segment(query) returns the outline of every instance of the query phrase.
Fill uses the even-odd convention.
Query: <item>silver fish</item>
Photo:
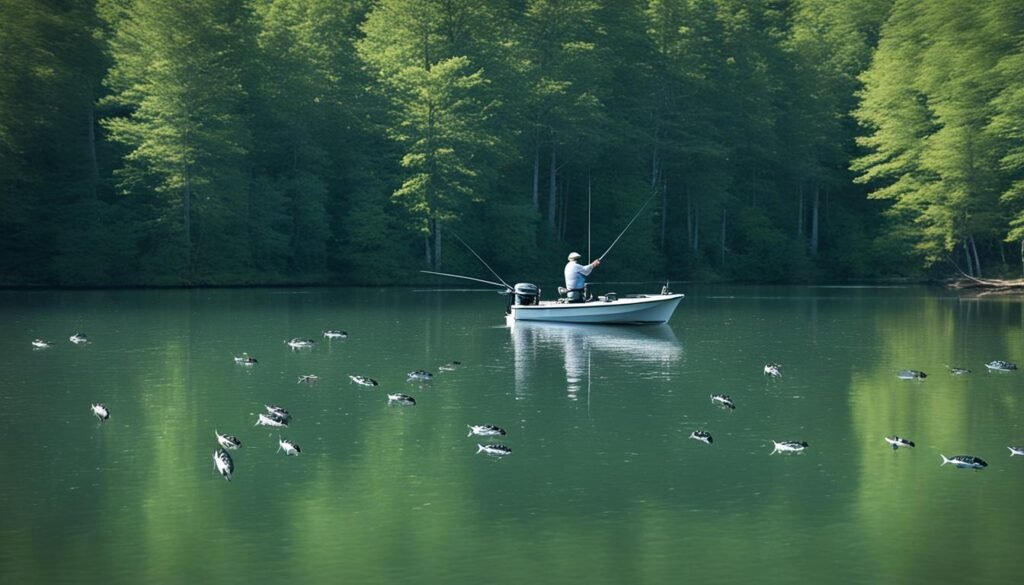
[[[971,370],[965,368],[957,367],[950,367],[950,373],[953,375],[963,375],[971,373]]]
[[[52,343],[49,341],[41,339],[34,339],[31,343],[34,348],[39,349],[43,349],[51,347]]]
[[[1004,371],[1006,372],[1010,371],[1017,370],[1017,365],[1011,362],[1003,360],[995,360],[986,364],[986,368],[996,371]]]
[[[260,426],[258,425],[285,428],[288,426],[287,421],[281,419],[270,415],[270,416],[260,413],[257,422],[255,426]]]
[[[269,415],[273,417],[281,420],[287,423],[291,418],[290,413],[285,409],[279,406],[275,405],[264,405],[265,409]]]
[[[457,369],[461,365],[461,361],[452,361],[444,365],[438,367],[438,370],[444,372],[453,371]]]
[[[315,341],[311,339],[293,338],[284,342],[293,349],[310,348],[315,346]]]
[[[389,404],[394,402],[402,406],[411,406],[417,404],[414,398],[405,394],[398,393],[400,394],[387,394]]]
[[[213,455],[213,459],[215,466],[215,470],[219,472],[227,481],[230,481],[234,469],[233,461],[229,454],[223,449],[217,449]]]
[[[83,344],[88,343],[88,339],[86,335],[82,333],[75,333],[69,337],[69,341],[76,344]]]
[[[712,403],[729,409],[735,409],[735,405],[730,396],[722,394],[716,394],[711,396]]]
[[[1008,446],[1009,451],[1010,449],[1011,456],[1024,456],[1024,447],[1018,446]]]
[[[283,451],[286,455],[292,455],[297,456],[300,454],[301,450],[298,445],[294,443],[289,440],[285,439],[279,437],[279,447],[278,452]]]
[[[911,440],[893,435],[895,436],[889,437],[884,437],[885,441],[891,445],[894,450],[898,449],[900,447],[915,447],[915,443]]]
[[[305,383],[309,384],[318,382],[320,380],[319,376],[312,374],[302,375],[298,377],[298,383]]]
[[[236,437],[231,435],[222,435],[216,429],[215,431],[217,442],[225,449],[232,449],[232,450],[240,448],[242,444],[240,440]]]
[[[489,455],[503,456],[511,454],[512,450],[507,446],[500,444],[478,444],[478,449],[477,453],[485,453]]]
[[[91,404],[91,410],[94,415],[101,421],[105,421],[109,419],[110,415],[109,411],[106,406],[101,403]]]
[[[347,332],[339,330],[323,330],[323,336],[330,339],[339,338],[347,338],[348,335]]]
[[[477,435],[482,436],[502,436],[506,435],[506,431],[499,427],[492,425],[468,425],[469,429],[469,433],[467,436]]]
[[[378,382],[374,379],[363,376],[357,375],[349,375],[350,380],[355,383],[360,385],[373,387],[378,385]]]
[[[897,375],[898,378],[904,380],[919,380],[927,378],[927,374],[921,371],[913,370],[901,370]]]
[[[433,379],[433,374],[428,371],[422,370],[418,370],[407,373],[407,381],[429,381]]]
[[[776,363],[769,363],[765,365],[763,371],[765,375],[768,375],[774,378],[780,377],[782,376],[781,369],[781,365]]]
[[[705,443],[709,445],[713,443],[713,439],[710,433],[703,430],[694,430],[689,436],[690,439],[694,439]]]
[[[244,353],[240,356],[234,356],[235,363],[242,365],[248,366],[252,366],[258,363],[257,359],[250,356],[246,353],[242,352]]]
[[[941,466],[950,463],[959,468],[967,468],[980,469],[987,467],[987,463],[983,460],[977,457],[966,455],[959,455],[948,458],[941,454],[942,462]]]
[[[771,454],[778,452],[783,453],[800,453],[808,447],[808,442],[787,441],[777,442],[773,440],[772,442],[774,446],[773,450]]]

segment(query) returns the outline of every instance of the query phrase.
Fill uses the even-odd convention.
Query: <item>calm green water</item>
[[[503,327],[503,297],[490,293],[365,289],[45,292],[0,292],[0,406],[5,414],[0,449],[0,582],[7,583],[727,583],[1018,583],[1024,571],[1022,549],[1024,457],[1011,458],[1006,445],[1024,444],[1024,373],[993,374],[983,364],[997,358],[1024,364],[1023,305],[1019,298],[964,299],[925,288],[692,288],[668,326],[639,328]],[[227,483],[213,470],[214,429],[241,437],[233,481]],[[466,437],[468,424],[502,425],[513,453],[503,459],[475,453],[490,438]],[[288,430],[252,426],[263,404],[283,405],[295,416]],[[974,454],[990,463],[982,472],[940,466],[940,455]],[[771,455],[771,440],[805,440],[811,445],[803,455]],[[915,440],[917,448],[892,451],[882,438],[895,433]],[[406,392],[417,399],[416,407],[388,406],[386,392]],[[276,453],[278,434],[301,445],[299,458]],[[292,352],[282,341],[292,337],[316,338],[316,348]],[[736,411],[712,407],[710,393],[731,394]],[[407,383],[406,373],[419,368],[435,372],[430,383]],[[772,381],[761,373],[765,362],[781,362],[785,377]],[[112,417],[102,424],[89,412],[91,402],[105,402]],[[381,385],[372,390],[349,383],[350,373],[376,378]],[[898,380],[895,372],[910,368],[928,372],[922,382]],[[713,446],[687,439],[699,427],[713,433]],[[233,363],[243,351],[260,360],[252,369]],[[324,329],[346,329],[348,339],[327,341]],[[86,332],[92,343],[74,346],[67,336]],[[969,367],[971,375],[951,376],[946,365]],[[54,341],[50,349],[33,350],[34,337]],[[321,376],[315,385],[295,383],[303,373]],[[455,359],[464,365],[443,374],[437,367]]]

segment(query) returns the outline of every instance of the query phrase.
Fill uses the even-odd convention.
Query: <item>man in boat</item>
[[[580,303],[585,301],[584,292],[586,281],[586,277],[590,275],[594,268],[600,265],[600,259],[595,259],[592,263],[585,265],[580,265],[578,261],[583,257],[578,252],[571,252],[568,257],[568,262],[564,270],[565,282],[565,286],[567,290],[567,298],[569,303]]]

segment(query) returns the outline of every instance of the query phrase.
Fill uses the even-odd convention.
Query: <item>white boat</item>
[[[581,303],[568,303],[562,299],[549,301],[539,300],[539,289],[534,285],[520,282],[509,295],[509,302],[506,312],[506,321],[509,326],[518,321],[533,321],[584,324],[658,324],[668,322],[679,303],[686,295],[664,291],[659,294],[638,294],[619,297],[612,293]]]

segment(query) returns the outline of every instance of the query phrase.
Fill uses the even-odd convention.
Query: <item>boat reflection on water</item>
[[[613,362],[618,367],[641,366],[645,375],[660,376],[667,375],[673,366],[684,358],[683,348],[669,325],[625,326],[577,324],[516,321],[510,327],[515,363],[516,394],[522,394],[530,385],[531,377],[541,363],[559,354],[563,356],[568,396],[573,399],[588,385],[593,364],[600,364],[604,367]]]

